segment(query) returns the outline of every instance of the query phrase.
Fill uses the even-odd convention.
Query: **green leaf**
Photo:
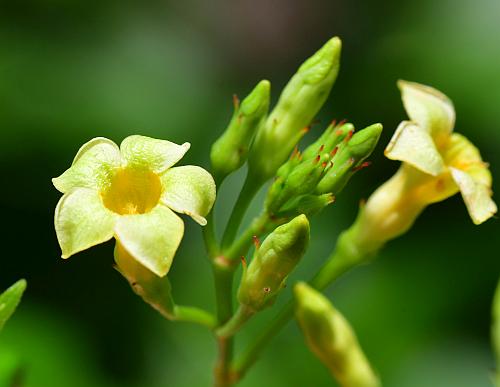
[[[158,276],[163,277],[168,273],[175,254],[184,233],[184,225],[182,220],[171,210],[167,207],[161,204],[156,206],[153,210],[147,213],[138,215],[124,215],[119,217],[115,229],[115,233],[116,237],[129,254],[139,262]]]
[[[403,121],[398,127],[390,142],[384,152],[387,158],[400,161],[405,162],[411,165],[425,173],[436,176],[442,172],[444,168],[443,160],[435,145],[433,140],[429,133],[419,125],[408,121]]]
[[[181,159],[190,148],[190,144],[186,143],[179,145],[169,141],[156,139],[138,135],[133,135],[124,139],[120,146],[121,153],[128,166],[148,169],[154,173],[161,174],[174,165]]]
[[[61,193],[66,193],[75,188],[82,188],[103,189],[111,184],[111,179],[117,169],[121,164],[121,156],[117,145],[112,141],[102,137],[98,137],[91,140],[82,146],[78,152],[70,168],[57,178],[51,179],[54,185]]]
[[[0,331],[2,330],[6,322],[11,316],[14,312],[19,303],[27,285],[26,281],[23,279],[18,281],[10,287],[0,295]]]
[[[107,241],[113,237],[113,231],[117,216],[116,214],[109,210],[103,205],[100,195],[97,191],[84,188],[79,188],[64,195],[60,200],[56,208],[54,221],[57,237],[62,250],[62,258],[67,258],[76,253],[96,245]]]

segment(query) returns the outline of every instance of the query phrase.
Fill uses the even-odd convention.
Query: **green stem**
[[[218,326],[222,325],[230,319],[232,314],[232,292],[234,271],[233,267],[227,264],[227,260],[221,256],[214,259],[213,263],[213,267],[215,286],[217,316]],[[216,386],[221,387],[229,386],[232,384],[231,380],[230,365],[232,360],[234,343],[232,338],[223,338],[217,337],[218,347],[218,356],[215,367],[214,373]]]
[[[211,259],[215,258],[219,251],[219,245],[216,238],[214,216],[214,210],[212,210],[206,217],[207,222],[206,226],[202,228],[202,232],[205,245],[207,251]]]
[[[215,331],[217,335],[222,338],[228,338],[234,336],[245,323],[253,316],[255,312],[246,306],[240,305],[236,312],[233,315],[229,321],[220,328]]]
[[[288,322],[293,316],[293,302],[289,301],[281,310],[272,322],[264,330],[234,364],[235,376],[238,380],[243,377],[246,372],[255,362],[262,351],[272,339]],[[312,286],[319,290],[323,290],[327,287],[339,277],[356,265],[359,261],[352,260],[350,257],[345,255],[346,251],[344,247],[345,243],[350,241],[342,240],[342,234],[337,247],[326,262],[320,269],[310,282]]]
[[[233,242],[236,237],[239,228],[247,209],[255,195],[262,186],[248,173],[246,179],[234,207],[224,232],[222,240],[222,245],[223,249],[227,249]]]
[[[231,246],[227,251],[225,255],[227,259],[233,261],[245,255],[248,249],[251,245],[253,241],[253,236],[258,236],[268,231],[268,225],[270,224],[270,220],[268,214],[264,212],[252,221],[250,225],[242,234]]]
[[[184,306],[176,305],[174,308],[174,320],[177,321],[190,322],[195,323],[206,326],[210,329],[214,329],[216,325],[216,321],[215,316],[208,312],[202,309],[194,307],[188,306]]]

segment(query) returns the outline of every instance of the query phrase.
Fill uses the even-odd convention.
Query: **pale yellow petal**
[[[203,168],[196,166],[183,166],[170,169],[161,176],[163,192],[160,200],[166,205],[175,211],[180,213],[184,213],[192,217],[195,221],[201,225],[206,225],[207,221],[204,217],[210,212],[216,197],[216,187],[213,177]]]
[[[104,206],[98,192],[94,190],[83,188],[79,188],[64,195],[60,200],[55,211],[55,228],[57,236],[62,252],[62,257],[67,258],[76,253],[106,241],[113,237],[116,215]]]
[[[407,113],[411,120],[415,122],[421,126],[431,134],[433,138],[439,138],[450,134],[453,130],[455,123],[455,111],[452,103],[447,96],[434,88],[413,82],[399,80],[398,85],[401,91],[403,103]]]
[[[120,167],[121,159],[119,148],[114,142],[105,138],[99,137],[91,140],[82,146],[78,152],[70,168],[57,178],[52,179],[54,185],[60,192],[65,193],[77,188],[82,188],[103,189],[109,185],[116,169]]]
[[[487,186],[476,180],[469,174],[461,170],[454,168],[450,168],[453,178],[460,189],[462,196],[472,219],[475,224],[479,224],[487,220],[497,212],[497,207],[495,203],[491,198],[491,189]]]
[[[124,215],[119,218],[115,228],[115,235],[124,248],[140,263],[157,275],[161,277],[167,274],[169,270],[175,254],[183,236],[184,230],[184,225],[182,220],[170,209],[162,205],[158,205],[154,209],[147,213],[138,215]]]
[[[156,139],[138,135],[133,135],[124,139],[120,146],[121,153],[128,166],[148,169],[154,173],[161,174],[178,162],[190,148],[190,144],[186,143],[179,145],[169,141]]]
[[[415,123],[407,121],[403,121],[398,127],[390,142],[384,152],[389,159],[403,161],[428,174],[436,176],[442,172],[444,167],[442,158],[435,145],[431,136],[425,130]]]

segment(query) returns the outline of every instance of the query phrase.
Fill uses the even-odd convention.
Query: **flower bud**
[[[266,202],[266,210],[272,214],[278,214],[281,207],[291,199],[312,192],[318,183],[328,170],[330,166],[330,156],[327,152],[321,155],[318,154],[314,159],[304,160],[291,170],[286,178],[276,180],[270,190]]]
[[[292,271],[305,253],[308,245],[310,232],[309,223],[305,215],[300,215],[283,225],[276,228],[264,241],[256,251],[253,259],[243,274],[238,293],[238,299],[240,304],[253,311],[258,311],[268,306],[272,305],[277,295],[284,285],[287,277]]]
[[[219,181],[225,178],[226,176],[240,168],[246,162],[251,141],[256,131],[263,122],[268,112],[270,99],[270,83],[266,80],[262,80],[243,101],[240,106],[236,100],[234,114],[226,130],[218,140],[213,144],[210,155],[213,172]]]
[[[115,248],[114,254],[115,258],[116,268],[127,280],[136,294],[140,296],[143,300],[159,312],[166,318],[170,320],[175,320],[175,305],[171,293],[171,286],[167,276],[159,277],[139,263],[129,254],[121,244],[117,242]]]
[[[340,146],[333,160],[333,165],[319,183],[316,189],[316,193],[325,193],[330,192],[337,196],[355,172],[364,166],[363,162],[373,151],[379,140],[382,129],[382,124],[374,124],[356,133],[350,139],[348,135]]]
[[[262,127],[258,131],[249,156],[249,171],[255,179],[263,182],[272,177],[287,158],[300,139],[305,133],[305,128],[309,125],[324,103],[328,96],[338,73],[341,43],[339,38],[333,37],[323,47],[305,62],[291,79],[284,89],[277,104]]]
[[[346,387],[371,387],[380,386],[378,379],[365,356],[358,342],[353,330],[345,318],[331,304],[325,296],[304,283],[298,283],[294,288],[294,294],[296,302],[295,314],[310,349],[328,368],[340,385]]]
[[[313,158],[320,153],[329,153],[333,152],[336,146],[340,144],[347,136],[353,133],[355,128],[352,123],[346,123],[337,125],[333,121],[330,125],[316,141],[312,144],[307,147],[302,154],[302,158],[305,160]]]

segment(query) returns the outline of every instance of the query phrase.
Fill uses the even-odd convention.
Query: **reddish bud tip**
[[[344,119],[340,121],[337,125],[337,126],[341,126],[345,124],[347,121],[347,119]]]
[[[319,152],[322,152],[323,151],[325,146],[323,145],[321,145],[319,149]]]
[[[326,161],[322,163],[322,167],[323,169],[326,168],[326,167],[328,164]]]
[[[319,156],[321,155],[317,155],[313,161],[314,165],[315,164],[319,162],[321,157]]]
[[[260,248],[260,243],[261,245],[259,238],[255,235],[251,238],[253,238],[253,243],[256,249]]]
[[[311,128],[310,126],[307,126],[303,128],[302,127],[301,132],[303,134],[305,134],[309,132]]]
[[[245,270],[247,269],[247,262],[244,256],[241,256],[241,259],[240,257],[242,265]]]
[[[371,165],[371,162],[367,161],[364,162],[358,166],[354,168],[353,169],[354,172],[358,171],[367,167]]]
[[[354,133],[354,130],[350,130],[344,140],[347,143],[352,137]]]
[[[330,153],[331,157],[334,157],[338,151],[338,146],[336,146]]]
[[[237,95],[235,94],[234,93],[232,97],[233,101],[233,105],[235,109],[235,110],[239,108],[240,102],[240,101]]]
[[[330,126],[335,127],[336,125],[336,121],[337,123],[336,119],[333,119],[330,124]]]

